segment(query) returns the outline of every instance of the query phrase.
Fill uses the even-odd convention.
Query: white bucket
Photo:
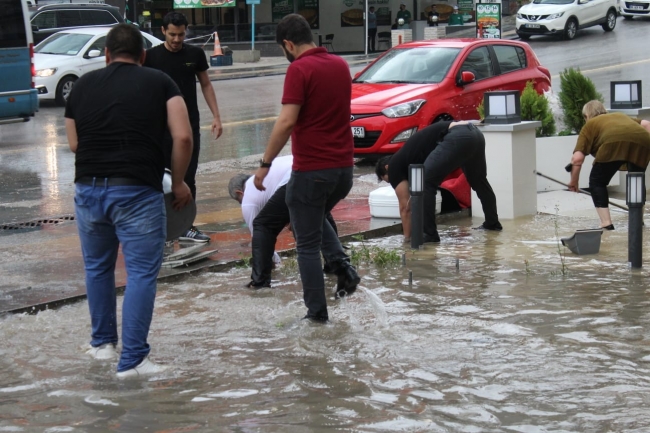
[[[369,195],[370,216],[377,218],[393,218],[399,219],[400,217],[398,200],[394,190],[390,185],[386,187],[381,187],[373,191]],[[436,214],[440,214],[441,208],[442,197],[439,192],[436,196]]]

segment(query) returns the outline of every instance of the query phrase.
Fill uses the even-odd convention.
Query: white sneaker
[[[146,356],[140,364],[133,368],[122,372],[117,372],[117,377],[121,379],[137,377],[143,375],[147,375],[156,374],[165,371],[169,367],[165,366],[159,365],[151,361]]]
[[[119,357],[115,349],[115,345],[111,343],[109,343],[94,347],[89,345],[85,353],[97,360],[115,360],[119,358]]]

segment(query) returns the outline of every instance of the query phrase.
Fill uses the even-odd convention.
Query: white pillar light
[[[484,113],[485,115],[484,122],[490,124],[509,124],[521,122],[520,95],[518,91],[497,91],[484,93]]]
[[[642,108],[642,80],[635,80],[633,81],[614,81],[610,82],[610,96],[611,102],[610,104],[612,109],[629,109]]]
[[[409,191],[411,196],[418,196],[422,195],[424,186],[424,164],[409,164]]]
[[[633,207],[640,207],[644,205],[646,197],[645,196],[645,173],[640,172],[627,173],[627,186],[626,201],[628,206]]]

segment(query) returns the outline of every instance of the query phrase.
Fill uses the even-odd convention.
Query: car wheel
[[[448,114],[442,114],[440,115],[434,119],[433,123],[435,123],[441,121],[452,121],[454,120],[452,116]]]
[[[633,20],[634,17],[632,16],[624,16],[622,17],[626,20]]]
[[[607,32],[614,30],[616,23],[617,16],[614,10],[610,9],[607,13],[605,22],[602,26],[603,30]]]
[[[524,34],[518,33],[518,35],[520,39],[525,41],[530,39],[530,35],[526,34]]]
[[[65,105],[66,102],[77,78],[73,76],[66,76],[61,80],[57,86],[55,98],[57,105]]]
[[[577,22],[574,18],[570,18],[565,25],[565,28],[563,34],[563,38],[567,40],[571,40],[575,38],[577,31]]]

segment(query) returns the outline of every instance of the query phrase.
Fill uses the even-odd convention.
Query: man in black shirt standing
[[[191,161],[184,179],[192,191],[192,195],[196,201],[196,183],[195,178],[198,165],[200,149],[200,123],[197,99],[196,83],[197,77],[204,97],[213,115],[211,131],[215,139],[219,138],[223,131],[216,96],[207,72],[209,67],[206,58],[205,52],[200,48],[190,45],[184,44],[188,23],[186,18],[183,14],[176,12],[169,12],[163,19],[162,31],[165,37],[165,43],[147,50],[144,66],[161,70],[171,77],[180,89],[188,109],[193,135],[194,148]],[[209,242],[211,238],[201,232],[194,226],[178,240],[198,242]],[[168,134],[165,139],[166,155],[166,167],[169,167],[169,160],[171,148],[171,138]]]
[[[133,25],[121,24],[111,29],[106,38],[106,55],[107,67],[84,75],[77,81],[67,101],[65,113],[65,124],[70,148],[75,154],[75,213],[85,266],[87,295],[92,327],[90,347],[87,353],[97,359],[113,359],[117,357],[116,346],[118,341],[115,282],[114,270],[121,243],[127,276],[122,313],[122,349],[117,368],[117,377],[124,378],[157,373],[165,368],[148,360],[150,349],[147,339],[153,312],[157,278],[161,266],[166,235],[166,219],[162,185],[164,166],[163,137],[167,128],[173,141],[171,154],[173,207],[179,210],[192,201],[191,191],[183,180],[192,152],[192,133],[185,104],[177,85],[162,72],[140,67],[145,55],[141,33]]]
[[[496,197],[487,179],[487,170],[485,154],[485,140],[483,135],[474,124],[464,121],[458,122],[440,121],[421,130],[410,137],[404,145],[392,156],[385,156],[377,162],[376,173],[379,180],[384,180],[390,183],[397,195],[405,240],[411,237],[410,198],[408,181],[410,164],[425,164],[425,173],[423,197],[424,213],[424,242],[440,242],[435,219],[435,205],[437,188],[450,173],[460,167],[465,175],[469,184],[480,200],[486,220],[478,229],[499,231],[503,229],[498,219]]]

